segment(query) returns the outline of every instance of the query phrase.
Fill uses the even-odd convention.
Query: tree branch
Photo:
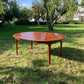
[[[44,3],[44,7],[46,11],[45,18],[48,25],[49,25],[48,20],[48,9],[46,5]]]
[[[55,23],[62,15],[59,15],[58,17],[55,17],[51,25],[52,27]]]

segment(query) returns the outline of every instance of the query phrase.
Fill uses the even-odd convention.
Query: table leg
[[[60,56],[62,56],[62,41],[60,41]]]
[[[15,39],[16,47],[16,55],[18,55],[18,50],[17,39]]]
[[[33,49],[33,42],[31,40],[31,49]]]
[[[51,44],[48,44],[48,66],[51,62]]]

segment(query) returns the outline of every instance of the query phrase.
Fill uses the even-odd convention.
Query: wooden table
[[[20,32],[22,33],[17,33],[12,36],[15,38],[16,48],[16,55],[18,55],[18,49],[17,40],[22,40],[20,39],[29,40],[31,41],[31,49],[33,49],[33,42],[39,43],[43,43],[48,44],[48,66],[51,62],[51,44],[58,42],[60,42],[60,55],[62,55],[62,41],[65,37],[65,35],[56,33],[52,33],[42,32]]]

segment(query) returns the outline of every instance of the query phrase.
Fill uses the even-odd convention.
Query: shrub
[[[23,18],[20,19],[14,22],[15,25],[37,25],[39,24],[35,21],[36,22],[30,22],[27,20]],[[40,22],[40,25],[46,25],[46,22]]]
[[[55,24],[60,24],[57,22],[55,22]]]
[[[19,19],[18,20],[14,22],[14,24],[19,25],[27,25],[29,21],[28,20],[28,19],[21,18]]]
[[[65,21],[63,22],[61,23],[63,24],[69,24],[69,21]]]
[[[40,22],[40,25],[46,25],[46,22]]]
[[[69,24],[78,24],[77,21],[69,21]]]
[[[0,24],[1,26],[4,22],[4,21],[0,19]]]
[[[76,24],[84,24],[84,21],[77,21]]]
[[[70,21],[70,24],[84,24],[84,21]]]

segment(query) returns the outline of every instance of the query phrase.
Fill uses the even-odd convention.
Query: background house
[[[77,10],[75,14],[74,12],[74,16],[73,20],[78,21],[84,21],[84,6],[78,5],[78,10]]]

